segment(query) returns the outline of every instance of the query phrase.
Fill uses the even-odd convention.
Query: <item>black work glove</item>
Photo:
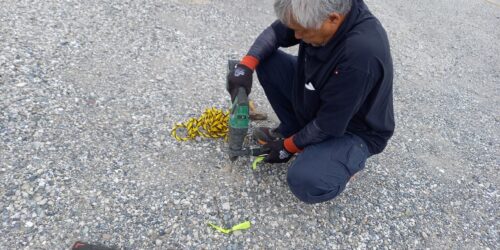
[[[253,71],[245,65],[241,64],[236,64],[235,68],[231,69],[227,76],[227,89],[231,96],[231,100],[233,100],[237,94],[239,87],[243,87],[246,91],[246,94],[249,95],[251,91],[252,83],[252,79]]]
[[[293,154],[286,150],[284,144],[284,140],[279,140],[275,141],[271,141],[264,145],[263,148],[271,151],[269,153],[264,160],[265,162],[270,163],[283,163],[287,162],[292,158]]]

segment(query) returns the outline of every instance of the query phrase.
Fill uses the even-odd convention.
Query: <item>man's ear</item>
[[[338,25],[341,21],[342,20],[342,16],[339,13],[333,12],[329,14],[328,19],[331,23]]]

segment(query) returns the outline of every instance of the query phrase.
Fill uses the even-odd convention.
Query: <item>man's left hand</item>
[[[270,163],[284,163],[289,161],[293,155],[294,154],[286,150],[284,144],[284,140],[279,140],[275,141],[271,141],[264,145],[263,147],[271,151],[269,153],[264,160],[265,162]]]

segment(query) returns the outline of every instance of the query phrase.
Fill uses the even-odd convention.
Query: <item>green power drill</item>
[[[229,146],[229,156],[231,161],[235,161],[239,156],[257,156],[268,153],[268,150],[260,147],[250,148],[244,148],[243,145],[245,138],[247,135],[250,122],[249,109],[249,102],[248,95],[243,87],[239,87],[237,94],[232,103],[230,111],[229,126],[228,142]],[[229,71],[234,68],[239,61],[235,60],[228,60],[228,69]],[[228,87],[228,83],[226,83],[226,88]]]

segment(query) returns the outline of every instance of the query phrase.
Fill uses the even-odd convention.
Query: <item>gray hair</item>
[[[332,12],[338,13],[345,16],[350,10],[352,5],[352,0],[275,0],[274,7],[275,12],[279,20],[285,24],[289,24],[292,19],[305,28],[311,28],[315,29],[319,28]]]

